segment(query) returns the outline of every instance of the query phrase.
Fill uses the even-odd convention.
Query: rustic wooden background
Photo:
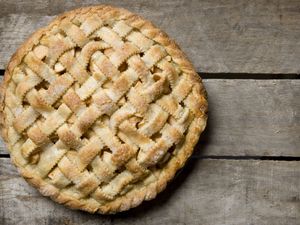
[[[157,0],[153,1],[145,0],[88,1],[30,0],[0,0],[0,72],[3,76],[6,63],[19,45],[36,29],[45,25],[59,13],[81,6],[104,3],[126,8],[145,17],[167,32],[179,44],[189,57],[203,78],[209,97],[209,116],[208,127],[198,144],[194,154],[186,166],[164,192],[155,199],[127,212],[111,216],[92,215],[63,207],[42,196],[22,179],[10,162],[9,156],[2,142],[0,144],[0,225],[19,224],[46,225],[75,224],[172,224],[231,225],[300,224],[300,76],[300,0],[265,0],[257,1],[239,0],[207,1],[190,0]]]

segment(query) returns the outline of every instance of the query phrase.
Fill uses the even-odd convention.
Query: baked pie
[[[113,213],[137,206],[144,200],[150,200],[162,191],[191,154],[200,134],[205,128],[207,117],[207,104],[205,90],[199,77],[191,64],[176,44],[168,36],[146,20],[125,10],[102,5],[73,10],[58,17],[51,24],[35,33],[18,49],[9,62],[1,88],[1,115],[2,135],[10,152],[12,160],[24,178],[44,195],[49,196],[55,201],[69,207],[90,212]]]

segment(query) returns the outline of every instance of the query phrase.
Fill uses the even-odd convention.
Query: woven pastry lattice
[[[162,190],[190,155],[196,142],[206,123],[206,106],[205,91],[194,69],[176,45],[162,32],[150,23],[127,11],[106,6],[100,6],[80,9],[67,13],[59,17],[47,27],[34,34],[19,50],[13,57],[7,69],[3,86],[4,99],[3,110],[3,134],[15,164],[19,167],[22,175],[45,195],[50,196],[56,201],[74,208],[78,208],[92,212],[108,213],[125,210],[138,204],[145,199],[151,199]]]

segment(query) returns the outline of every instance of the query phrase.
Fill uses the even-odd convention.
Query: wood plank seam
[[[300,79],[300,75],[298,74],[267,74],[247,73],[213,73],[197,72],[202,78],[203,80],[210,79],[253,79],[257,80],[276,79]],[[1,69],[0,70],[0,76],[4,76],[5,70]]]
[[[221,160],[250,160],[267,161],[300,161],[300,157],[286,156],[200,156],[194,155],[196,156],[191,156],[191,159],[202,159]],[[10,155],[8,154],[0,154],[0,158],[10,158]]]

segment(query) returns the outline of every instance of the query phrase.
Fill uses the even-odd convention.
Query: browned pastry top
[[[20,47],[9,63],[1,89],[2,101],[2,133],[13,160],[23,176],[43,194],[62,204],[91,212],[112,213],[125,210],[138,205],[144,200],[152,199],[162,190],[191,154],[198,139],[206,124],[207,103],[204,88],[192,65],[174,42],[164,33],[145,20],[125,10],[106,6],[94,6],[68,12],[60,16],[45,28],[38,31]]]

